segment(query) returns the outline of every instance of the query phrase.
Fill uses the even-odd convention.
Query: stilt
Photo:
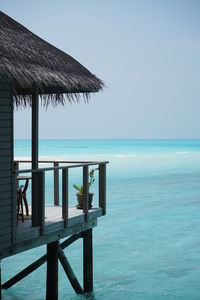
[[[58,251],[59,243],[60,242],[57,241],[47,244],[47,272],[46,291],[46,300],[58,300]]]
[[[77,294],[83,294],[83,290],[78,281],[68,261],[66,256],[61,248],[59,248],[58,252],[58,256],[60,261],[71,284]]]
[[[92,229],[86,230],[88,231],[83,232],[83,274],[84,292],[87,293],[94,291],[93,290],[93,254],[92,235]]]

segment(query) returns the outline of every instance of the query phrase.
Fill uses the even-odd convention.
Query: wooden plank
[[[8,105],[4,105],[6,106],[0,105],[0,113],[7,113],[10,109],[11,111],[11,105],[10,104]],[[1,97],[0,102],[2,99]],[[6,101],[8,100],[7,98]],[[1,105],[1,101],[0,103]]]
[[[1,165],[9,164],[10,167],[12,162],[12,161],[11,157],[7,156],[3,155],[5,156],[1,155],[3,156],[0,156],[0,168],[2,171]],[[8,167],[7,168],[8,170]]]
[[[11,173],[12,172],[11,168],[9,169],[8,167],[7,170],[3,170],[5,171],[1,170],[1,167],[0,170],[0,178],[4,177],[7,178],[8,178],[12,176]]]
[[[10,149],[1,149],[1,157],[8,157],[9,156],[11,160],[12,150],[13,149],[8,148]]]
[[[5,200],[9,199],[7,200],[11,199],[11,194],[12,196],[11,190],[1,191],[0,189],[0,199],[3,199],[3,202],[5,198]]]
[[[11,136],[12,132],[12,130],[11,125],[8,129],[7,127],[5,131],[5,128],[1,128],[0,126],[0,136],[5,136],[3,135],[10,136]]]
[[[0,248],[2,244],[9,242],[11,242],[11,235],[7,234],[5,235],[1,235],[0,238]]]
[[[8,177],[4,177],[6,178],[2,177],[0,179],[0,189],[1,191],[1,186],[8,185],[12,186],[11,185],[11,177],[10,176]]]
[[[12,167],[12,163],[10,162],[5,163],[7,162],[3,163],[5,162],[0,162],[0,169],[1,171],[11,169]]]
[[[47,272],[46,291],[46,300],[52,299],[53,300],[58,300],[58,251],[59,243],[58,241],[54,241],[54,242],[47,244]]]
[[[7,120],[0,120],[0,127],[3,128],[11,128],[12,126],[11,121]]]
[[[0,188],[0,193],[3,192],[9,191],[7,192],[11,191],[11,184],[7,185],[8,184],[4,185],[1,185]]]
[[[0,150],[5,149],[9,150],[11,147],[11,142],[3,142],[0,137],[0,142],[1,140],[0,145]]]
[[[0,226],[1,228],[1,224],[4,220],[5,221],[9,218],[10,221],[11,219],[11,211],[10,214],[6,215],[8,214],[0,214],[0,220],[1,218]],[[11,210],[11,209],[10,208],[10,210]]]
[[[4,228],[0,228],[0,236],[5,235],[3,234],[7,235],[11,234],[11,227],[8,227]]]
[[[3,114],[0,110],[0,120],[9,120],[11,123],[12,117],[12,116],[9,110],[9,112],[3,112]]]
[[[2,135],[0,136],[0,140],[3,144],[4,142],[10,144],[11,144],[11,139],[12,141],[11,136],[7,135]]]
[[[0,220],[2,220],[4,215],[6,215],[7,218],[12,216],[8,216],[11,215],[11,205],[7,205],[9,206],[2,206],[4,207],[0,206]]]
[[[3,249],[7,249],[6,248],[11,246],[11,240],[7,241],[0,243],[0,251],[3,252]]]
[[[3,81],[5,82],[1,81],[0,84],[0,90],[5,90],[10,91],[11,87],[11,83],[7,81]]]
[[[1,199],[0,197],[0,210],[5,207],[11,206],[12,204],[12,198],[10,197],[9,199],[9,196],[6,200],[6,198]]]
[[[6,90],[0,89],[0,103],[3,97],[4,100],[4,98],[8,98],[10,101],[10,97],[12,97],[12,94],[10,90]]]
[[[0,222],[0,229],[11,227],[11,219],[9,218],[10,219],[6,218],[8,219],[2,220]]]

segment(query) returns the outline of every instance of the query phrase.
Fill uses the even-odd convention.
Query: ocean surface
[[[107,166],[107,215],[98,220],[98,226],[93,230],[94,242],[94,294],[87,298],[95,300],[195,300],[200,299],[200,140],[40,140],[40,157],[48,159],[87,160],[107,160],[111,163]],[[3,291],[3,299],[16,300],[26,299],[33,300],[40,300],[45,299],[45,286],[46,274],[44,265],[7,291]],[[2,279],[5,281],[39,257],[45,253],[45,247],[41,247],[10,257],[2,261]],[[64,250],[77,276],[82,284],[82,244],[80,240]],[[76,295],[68,281],[61,266],[59,266],[59,300],[63,299],[77,300],[86,298]],[[18,140],[15,143],[15,158],[30,157],[30,141]],[[75,203],[75,192],[72,185],[80,182],[80,174],[74,171],[70,173],[70,200],[71,204]],[[52,179],[50,174],[46,179],[46,202],[52,203]],[[93,190],[95,194],[97,188],[94,183]]]

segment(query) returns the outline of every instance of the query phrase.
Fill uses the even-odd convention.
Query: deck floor
[[[46,206],[45,209],[45,233],[55,232],[64,228],[64,221],[62,218],[62,206]],[[23,223],[20,219],[17,228],[17,241],[27,240],[30,238],[30,234],[32,237],[38,237],[40,234],[40,228],[38,227],[32,227],[31,213],[30,212],[30,216],[25,218],[24,222]],[[85,216],[82,209],[77,209],[77,208],[73,206],[69,206],[68,211],[68,227],[71,227],[85,222]],[[89,216],[88,214],[89,219],[100,217],[102,214],[102,209],[98,207],[94,207],[89,210]],[[31,212],[31,207],[29,207],[29,211]]]

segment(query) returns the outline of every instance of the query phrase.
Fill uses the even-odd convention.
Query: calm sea
[[[200,299],[200,160],[200,140],[71,140],[40,140],[40,158],[90,160],[110,160],[107,171],[107,215],[98,221],[98,226],[94,230],[94,296],[87,299],[106,300],[128,300],[132,299],[137,300],[195,300]],[[18,299],[40,300],[45,299],[45,266],[42,267],[17,284],[7,291],[3,291],[4,299]],[[7,279],[45,253],[45,246],[3,260],[2,265],[3,281]],[[64,250],[78,278],[82,283],[82,245],[80,240]],[[83,299],[79,296],[76,296],[60,266],[59,271],[59,299]],[[15,143],[15,157],[28,157],[30,153],[30,141],[18,140]],[[75,192],[72,187],[73,182],[79,183],[80,174],[71,172],[70,195],[72,205],[75,200]],[[47,202],[52,202],[52,183],[51,174],[47,178]],[[94,193],[97,188],[94,184]]]

